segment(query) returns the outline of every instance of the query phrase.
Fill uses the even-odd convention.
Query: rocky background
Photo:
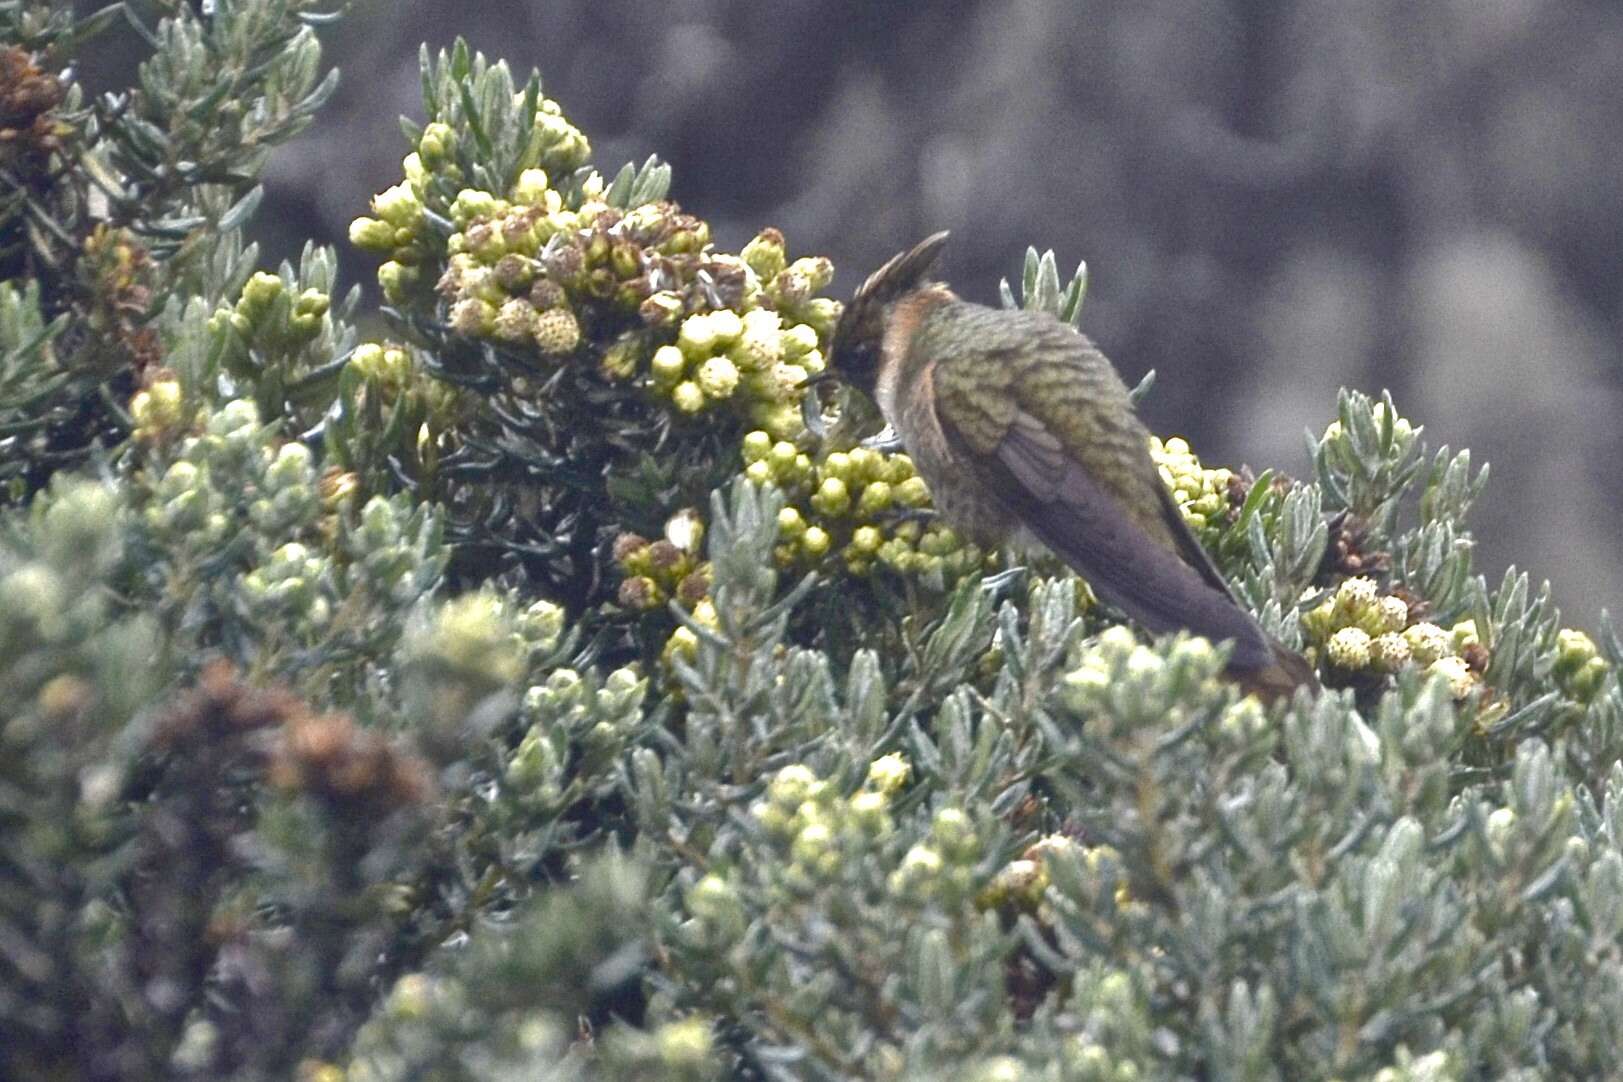
[[[962,294],[990,302],[1028,244],[1054,248],[1065,266],[1086,258],[1093,276],[1084,324],[1132,382],[1153,367],[1159,380],[1144,409],[1156,431],[1186,433],[1205,460],[1304,471],[1303,427],[1323,428],[1338,385],[1391,390],[1405,414],[1425,423],[1433,441],[1468,447],[1493,466],[1493,482],[1474,518],[1490,582],[1513,554],[1538,554],[1533,574],[1551,578],[1570,621],[1588,626],[1623,597],[1619,491],[1623,229],[1623,7],[1610,0],[1273,0],[959,0],[922,4],[845,0],[562,0],[476,4],[399,0],[360,4],[328,40],[344,84],[315,127],[272,160],[257,236],[273,257],[291,256],[306,235],[344,245],[346,224],[399,175],[398,113],[420,114],[417,45],[445,46],[458,34],[522,71],[534,65],[608,167],[657,152],[676,167],[675,197],[712,221],[720,244],[734,250],[766,223],[783,227],[795,252],[831,255],[843,293],[889,253],[940,227],[955,231],[947,271]],[[372,286],[370,262],[349,250],[345,278]]]

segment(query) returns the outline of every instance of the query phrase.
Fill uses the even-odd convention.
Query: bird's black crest
[[[885,304],[920,286],[933,268],[950,234],[945,230],[932,235],[910,249],[895,255],[871,275],[856,292],[853,298],[853,307],[868,304]]]
[[[894,256],[868,277],[843,310],[833,338],[830,361],[843,379],[868,393],[872,392],[884,330],[887,305],[924,284],[950,234],[943,231],[932,235],[912,248]]]

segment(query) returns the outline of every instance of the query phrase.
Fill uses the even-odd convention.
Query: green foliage
[[[1021,297],[1017,300],[1007,279],[1000,281],[1000,296],[1004,307],[1046,312],[1068,323],[1074,328],[1080,326],[1082,304],[1085,298],[1088,280],[1087,264],[1081,262],[1069,282],[1061,286],[1056,259],[1052,251],[1045,251],[1040,256],[1034,247],[1028,247],[1024,261],[1021,282]]]
[[[115,444],[130,431],[122,403],[166,352],[153,327],[166,305],[201,296],[212,304],[254,264],[254,252],[242,252],[235,230],[257,209],[260,193],[255,182],[271,151],[304,128],[336,86],[337,73],[321,71],[320,46],[308,25],[316,5],[302,0],[219,4],[205,17],[184,4],[157,4],[161,19],[149,25],[137,5],[118,2],[80,20],[62,6],[15,0],[0,6],[6,156],[0,174],[0,276],[28,279],[26,303],[53,327],[49,348],[7,336],[0,359],[0,432],[8,476],[19,493],[34,491],[59,467],[80,463],[96,444]],[[82,42],[122,25],[129,45],[145,54],[136,86],[87,103],[68,66]]]
[[[186,1079],[1421,1079],[1606,1077],[1623,1042],[1623,646],[1562,625],[1545,588],[1514,569],[1493,588],[1473,569],[1467,510],[1491,492],[1466,451],[1433,450],[1389,398],[1343,391],[1307,482],[1208,468],[1176,437],[1151,447],[1180,512],[1269,630],[1312,657],[1326,690],[1267,706],[1222,680],[1225,646],[1182,636],[1149,642],[1044,563],[1010,569],[928,519],[930,494],[905,457],[864,445],[872,414],[812,387],[834,316],[827,259],[791,256],[770,227],[733,255],[669,199],[672,174],[655,160],[603,176],[557,102],[462,44],[423,60],[425,118],[409,122],[402,182],[375,197],[351,239],[380,256],[390,338],[362,342],[330,250],[266,271],[240,237],[266,153],[307,121],[329,87],[303,4],[223,0],[207,10],[166,3],[155,27],[122,3],[83,20],[34,4],[0,3],[7,113],[1,220],[0,425],[9,502],[0,522],[0,1067],[5,1078]],[[151,50],[138,87],[91,104],[56,76],[81,40],[118,24]],[[1077,324],[1086,281],[1031,250],[1016,302]]]

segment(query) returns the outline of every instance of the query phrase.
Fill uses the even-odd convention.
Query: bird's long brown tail
[[[1276,642],[1272,644],[1273,657],[1270,663],[1262,668],[1238,669],[1231,666],[1227,673],[1245,692],[1255,695],[1264,702],[1271,703],[1280,698],[1291,696],[1298,687],[1306,687],[1315,697],[1320,689],[1313,667],[1303,656]]]

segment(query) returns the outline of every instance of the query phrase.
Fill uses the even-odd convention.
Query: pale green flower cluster
[[[807,380],[825,369],[817,330],[804,323],[788,324],[780,313],[770,308],[753,308],[740,315],[729,308],[696,313],[683,318],[674,343],[657,348],[650,359],[649,371],[654,392],[667,397],[681,414],[698,414],[724,402],[740,408],[749,421],[759,425],[775,437],[793,439],[804,430],[799,403]]]
[[[781,880],[793,891],[809,893],[831,882],[845,865],[857,863],[862,854],[874,849],[893,832],[891,805],[895,794],[905,783],[908,770],[904,760],[888,757],[875,763],[865,784],[854,793],[844,794],[834,782],[817,776],[811,769],[798,763],[782,768],[771,778],[761,799],[750,807],[752,817],[782,852]]]
[[[218,307],[206,321],[210,339],[208,348],[239,389],[253,389],[262,406],[282,407],[267,395],[268,385],[290,391],[327,366],[348,347],[352,332],[344,319],[353,302],[353,296],[335,306],[332,294],[336,265],[332,251],[306,246],[298,267],[284,261],[278,272],[256,271],[245,281],[233,305]],[[187,386],[186,390],[195,396],[208,388]]]
[[[774,554],[782,567],[817,567],[837,558],[850,574],[865,575],[880,567],[928,581],[947,583],[984,568],[988,554],[942,523],[910,514],[930,507],[930,491],[906,454],[889,454],[862,447],[831,453],[818,462],[791,442],[759,430],[746,435],[742,450],[746,477],[759,484],[773,484],[786,494],[787,502],[779,514],[779,539]]]
[[[934,903],[945,909],[955,907],[972,894],[977,883],[976,868],[982,856],[982,841],[969,816],[961,808],[950,805],[937,809],[932,819],[927,838],[909,848],[888,879],[889,889],[896,895],[920,903]]]
[[[1320,441],[1330,454],[1332,465],[1340,470],[1351,473],[1359,469],[1356,449],[1350,440],[1345,438],[1348,434],[1340,419],[1328,425]],[[1393,410],[1391,415],[1393,458],[1401,458],[1413,446],[1419,435],[1419,429]],[[1374,426],[1378,431],[1388,423],[1388,408],[1385,401],[1377,401],[1370,404],[1369,415]]]
[[[1382,593],[1374,579],[1361,576],[1345,579],[1332,594],[1300,618],[1309,657],[1323,657],[1332,673],[1384,675],[1414,666],[1445,678],[1455,698],[1466,698],[1481,680],[1465,650],[1479,644],[1474,625],[1468,620],[1448,631],[1430,622],[1412,620],[1409,604],[1401,597]]]
[[[230,401],[205,419],[201,432],[182,441],[175,457],[150,484],[152,497],[143,510],[144,522],[155,536],[172,546],[171,551],[214,549],[248,524],[274,536],[292,533],[313,524],[319,504],[311,453],[300,444],[277,445],[269,437],[252,402],[242,399]]]
[[[354,477],[338,470],[318,471],[314,453],[302,442],[283,440],[249,400],[236,398],[211,413],[201,406],[187,426],[169,425],[138,478],[143,497],[138,507],[142,541],[152,552],[144,563],[164,604],[190,609],[194,619],[242,621],[271,639],[310,643],[329,636],[367,637],[372,621],[393,625],[392,612],[402,612],[436,585],[444,559],[437,519],[405,495],[372,498],[356,507]],[[384,609],[363,619],[360,615],[372,604]]]
[[[525,671],[526,643],[519,637],[511,604],[506,597],[489,589],[466,593],[443,604],[424,620],[417,623],[408,638],[408,652],[416,665],[432,668],[437,674],[449,675],[493,688],[515,683]]]
[[[543,683],[528,688],[523,698],[522,715],[529,725],[508,758],[502,780],[510,793],[525,807],[549,815],[559,814],[579,795],[577,779],[595,777],[618,757],[633,734],[648,688],[648,681],[631,668],[616,669],[600,680],[594,673],[562,668],[554,670]]]
[[[164,373],[131,397],[129,411],[132,422],[132,438],[138,443],[158,443],[177,436],[188,427],[192,419],[188,414],[182,386],[172,374]]]
[[[1060,692],[1063,703],[1081,716],[1106,715],[1129,725],[1143,724],[1163,729],[1175,726],[1187,712],[1221,694],[1222,660],[1209,642],[1202,638],[1176,638],[1156,649],[1140,643],[1128,628],[1116,624],[1082,646],[1071,670],[1061,679]]]
[[[330,297],[319,289],[305,288],[295,295],[292,290],[294,284],[275,273],[260,271],[249,277],[234,307],[218,311],[210,322],[215,326],[228,325],[242,340],[295,348],[315,338],[322,331],[322,319],[330,305]]]
[[[1611,667],[1589,635],[1577,629],[1563,628],[1558,633],[1558,652],[1553,674],[1561,688],[1571,697],[1581,702],[1589,702],[1600,689]]]
[[[1205,541],[1211,534],[1227,525],[1226,514],[1232,505],[1230,491],[1235,479],[1233,472],[1225,468],[1209,469],[1203,466],[1182,437],[1172,437],[1165,440],[1151,436],[1150,452],[1163,481],[1171,491],[1186,524]]]

